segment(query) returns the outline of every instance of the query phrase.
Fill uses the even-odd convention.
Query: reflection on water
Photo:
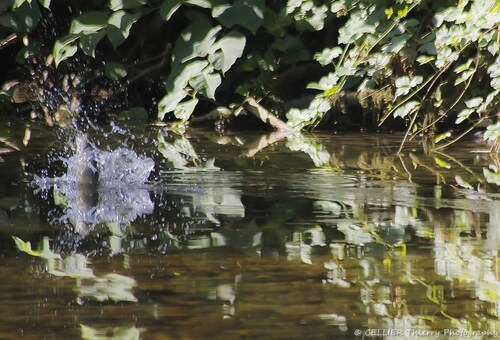
[[[159,129],[132,132],[115,127],[107,130],[56,134],[31,126],[28,141],[24,128],[3,127],[1,143],[10,145],[2,155],[0,193],[0,253],[2,257],[0,292],[0,338],[31,337],[68,338],[287,338],[370,337],[449,336],[482,330],[486,336],[500,332],[500,283],[498,271],[498,249],[500,242],[500,203],[498,199],[498,159],[481,152],[480,145],[462,145],[443,153],[422,154],[417,146],[403,155],[396,155],[398,136],[266,135],[228,135],[222,138],[206,131],[193,131],[184,137]]]

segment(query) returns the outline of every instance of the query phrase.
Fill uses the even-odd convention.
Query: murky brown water
[[[500,284],[498,270],[498,250],[500,243],[499,161],[485,152],[488,147],[464,142],[441,153],[424,154],[419,144],[409,145],[402,155],[396,155],[400,135],[306,135],[284,138],[278,135],[239,134],[222,137],[201,129],[189,132],[184,138],[153,127],[133,132],[105,127],[103,132],[89,134],[87,141],[102,153],[92,153],[102,180],[105,171],[111,178],[107,183],[50,182],[49,178],[82,174],[83,169],[68,169],[63,160],[76,153],[66,151],[74,141],[75,133],[19,123],[0,126],[0,338],[203,339],[382,337],[402,338],[462,335],[497,334],[500,330]],[[134,170],[113,171],[118,165],[110,160],[120,148],[120,158],[140,162],[139,169],[154,161],[154,168],[147,182],[127,182]],[[46,187],[32,184],[34,174],[45,179]]]

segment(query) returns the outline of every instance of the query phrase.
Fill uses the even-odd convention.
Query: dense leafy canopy
[[[236,109],[248,95],[273,104],[290,99],[279,94],[280,87],[297,94],[296,83],[288,81],[287,74],[308,80],[316,74],[317,79],[298,90],[301,95],[315,93],[315,98],[301,108],[291,108],[286,114],[287,124],[296,129],[313,128],[321,122],[342,121],[353,112],[353,103],[362,110],[363,122],[368,115],[377,126],[403,118],[408,132],[434,131],[440,124],[464,126],[462,130],[471,129],[477,125],[489,125],[484,138],[495,141],[500,138],[495,122],[498,111],[500,87],[500,5],[497,0],[426,1],[400,0],[396,1],[342,0],[335,1],[289,0],[285,2],[257,0],[116,0],[98,1],[82,5],[78,0],[70,1],[66,6],[79,8],[73,12],[65,31],[57,36],[50,51],[44,51],[35,39],[37,27],[59,4],[46,0],[15,0],[6,14],[10,19],[9,30],[21,37],[26,36],[24,47],[20,48],[18,59],[51,54],[57,68],[81,54],[102,60],[105,74],[112,82],[133,81],[137,72],[131,64],[139,64],[149,58],[166,59],[166,67],[154,69],[164,88],[163,97],[157,101],[156,117],[160,120],[174,117],[184,122],[190,119],[199,105],[207,102]],[[146,39],[148,35],[155,35],[155,44],[167,47],[154,55],[145,55],[131,60],[128,55],[131,42]]]

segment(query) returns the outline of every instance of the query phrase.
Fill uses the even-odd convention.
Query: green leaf
[[[418,109],[420,106],[420,102],[418,101],[410,101],[396,109],[393,114],[394,114],[394,117],[399,117],[397,116],[404,118],[411,112]]]
[[[469,118],[470,114],[471,114],[476,111],[475,110],[470,108],[465,108],[467,109],[463,109],[457,116],[457,120],[456,118],[455,124],[459,124],[465,120]]]
[[[19,238],[14,236],[12,236],[17,248],[21,251],[22,251],[32,256],[39,256],[41,252],[37,251],[33,251],[31,245],[32,244],[28,241],[26,242]]]
[[[130,9],[139,7],[146,4],[146,0],[110,0],[109,5],[108,5],[111,10],[116,11],[124,9]]]
[[[202,93],[206,97],[213,99],[215,99],[215,92],[218,87],[221,83],[222,79],[219,73],[214,73],[208,68],[201,73],[193,77],[189,80],[189,84],[198,92]]]
[[[212,27],[210,23],[206,21],[198,21],[187,27],[181,34],[177,40],[173,52],[173,60],[175,65],[179,65],[197,57],[205,57],[208,53],[212,51],[216,34],[220,31],[221,26]]]
[[[246,38],[240,33],[236,31],[231,31],[213,45],[212,51],[209,57],[209,62],[210,60],[211,54],[220,49],[222,52],[222,59],[218,65],[217,69],[221,70],[223,74],[228,71],[238,58],[242,56],[245,46],[246,42]]]
[[[445,139],[451,137],[451,135],[452,135],[450,131],[448,131],[439,135],[435,138],[434,143],[436,143],[436,144]]]
[[[436,156],[435,158],[434,156],[434,160],[437,165],[442,168],[450,169],[451,167],[451,165],[447,162],[443,161],[443,160]]]
[[[400,96],[408,94],[412,88],[417,86],[422,83],[424,77],[420,76],[416,76],[412,79],[410,80],[409,76],[404,76],[396,79],[395,84],[396,88],[395,97],[396,98]]]
[[[432,61],[436,59],[435,58],[434,56],[421,55],[415,60],[420,64],[418,65],[423,65]]]
[[[465,71],[469,69],[471,64],[472,64],[473,60],[471,57],[466,63],[460,65],[454,69],[454,71],[457,75],[458,74]]]
[[[162,19],[166,22],[167,22],[176,11],[181,6],[182,2],[181,0],[165,0],[160,7],[160,8],[159,12]]]
[[[184,0],[186,4],[191,4],[191,5],[203,8],[212,8],[214,2],[217,2],[213,0]]]
[[[333,60],[337,58],[341,55],[343,51],[341,48],[337,46],[338,47],[324,49],[323,51],[314,55],[314,59],[319,62],[322,66],[325,66],[333,62]]]
[[[50,9],[51,0],[39,0],[39,2],[44,8],[49,9]]]
[[[173,111],[180,102],[187,96],[187,92],[182,89],[177,89],[179,90],[170,92],[161,99],[158,105],[158,118],[160,121],[164,119],[165,114]]]
[[[174,112],[175,117],[183,121],[187,121],[190,117],[194,110],[199,100],[196,98],[192,98],[191,100],[185,101],[178,104],[175,109]]]
[[[460,84],[466,81],[476,72],[475,69],[468,69],[470,70],[463,71],[457,79],[455,80],[454,85],[455,86]]]
[[[38,24],[40,20],[40,10],[37,2],[35,1],[30,2],[24,2],[18,7],[13,10],[11,16],[11,22],[13,29],[17,32],[29,32],[33,30]]]
[[[468,189],[473,190],[473,186],[469,183],[461,178],[461,176],[457,175],[456,174],[455,179],[456,183],[461,187]]]
[[[235,25],[239,25],[247,29],[254,34],[261,25],[264,18],[265,0],[235,0],[232,6],[230,5],[225,5],[215,6],[212,10],[212,16],[217,19],[220,23],[229,28],[233,27]]]
[[[98,32],[86,34],[81,35],[79,42],[80,47],[85,54],[89,56],[95,57],[95,50],[97,45],[100,41],[105,35],[105,31],[100,31]]]
[[[208,64],[208,62],[203,60],[196,60],[190,63],[182,66],[185,67],[179,67],[173,70],[169,76],[167,83],[167,91],[175,91],[180,90],[185,88],[192,77],[194,77],[203,71]]]
[[[80,34],[72,34],[70,33],[55,42],[53,52],[54,60],[56,67],[64,60],[72,56],[76,53],[78,48],[74,43],[80,36]]]
[[[126,76],[128,74],[124,65],[120,63],[115,63],[111,62],[106,64],[104,68],[105,75],[110,79],[115,81],[120,79]]]
[[[83,14],[73,21],[70,28],[70,34],[78,34],[83,32],[86,33],[91,33],[96,32],[106,27],[108,19],[108,15],[104,12],[96,11],[92,11]]]
[[[116,49],[128,38],[132,25],[141,17],[141,13],[129,14],[122,10],[121,10],[114,13],[109,19],[107,30],[107,36],[112,45]]]
[[[479,106],[483,101],[483,98],[481,97],[475,97],[466,101],[465,102],[466,106],[469,108],[475,108]]]

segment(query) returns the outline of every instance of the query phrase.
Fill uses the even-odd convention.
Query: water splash
[[[75,139],[75,151],[70,157],[60,157],[65,166],[66,171],[62,176],[53,178],[34,175],[34,186],[40,190],[48,190],[53,189],[55,204],[64,207],[64,213],[60,220],[71,224],[78,233],[85,234],[94,226],[101,223],[118,223],[122,225],[127,225],[142,215],[151,213],[155,207],[149,195],[147,181],[155,166],[155,162],[150,157],[138,155],[134,151],[124,147],[117,148],[111,151],[104,151],[95,146],[89,139],[86,134],[78,133]]]

